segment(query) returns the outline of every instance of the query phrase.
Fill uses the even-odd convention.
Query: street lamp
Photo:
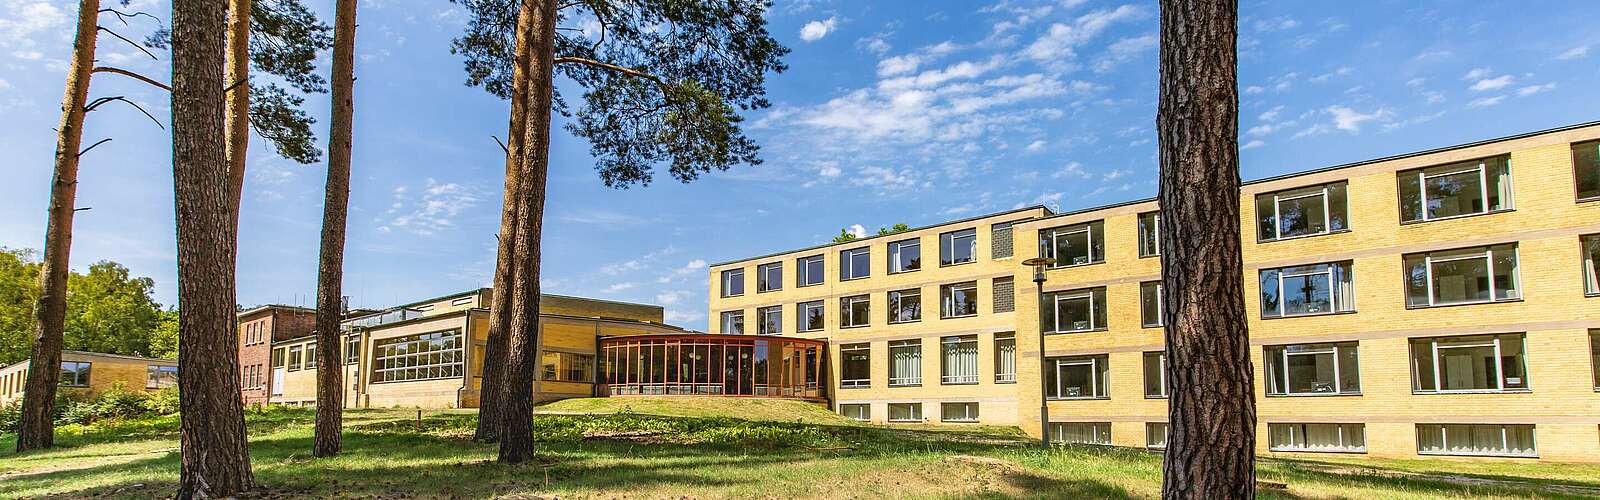
[[[1046,269],[1055,263],[1055,259],[1047,257],[1028,258],[1020,265],[1033,267],[1033,280],[1036,285],[1038,300],[1038,313],[1041,319],[1040,325],[1038,354],[1040,359],[1040,396],[1041,446],[1048,448],[1050,444],[1048,413],[1048,389],[1044,381],[1047,365],[1045,356],[1044,335],[1042,324],[1042,320],[1045,308],[1045,298],[1043,290],[1043,286],[1047,279],[1046,274]]]

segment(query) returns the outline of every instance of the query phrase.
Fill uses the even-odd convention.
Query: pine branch
[[[123,96],[114,96],[112,97],[104,97],[98,98],[85,106],[85,113],[91,112],[101,105],[109,102],[116,101],[124,102],[136,108],[149,118],[160,128],[165,130],[165,127],[150,113],[136,103],[127,99]]]
[[[111,13],[117,16],[119,21],[121,21],[125,26],[128,25],[127,19],[134,17],[148,17],[156,22],[159,26],[164,27],[164,25],[160,19],[152,15],[142,11],[139,11],[131,13],[126,13],[113,8],[103,8],[98,11],[98,13]]]
[[[651,80],[661,85],[667,85],[664,81],[657,76],[641,71],[617,65],[585,58],[566,56],[554,58],[553,64],[560,64],[567,63],[578,64],[608,70]]]
[[[144,82],[161,89],[170,92],[172,91],[171,87],[152,79],[130,71],[114,67],[102,66],[92,68],[91,73],[110,73],[123,75]]]
[[[159,60],[155,55],[138,44],[109,29],[102,26],[97,26],[98,30],[103,31],[133,46],[154,60]]]
[[[497,136],[491,135],[492,138],[496,141],[507,155],[509,155],[509,149],[505,143],[500,140]]]
[[[109,142],[113,139],[111,138],[106,138],[92,144],[78,153],[77,156],[81,157],[88,152],[98,146],[104,143]]]

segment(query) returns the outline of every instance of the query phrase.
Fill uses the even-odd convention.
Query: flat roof
[[[715,267],[752,260],[757,260],[787,254],[821,249],[834,246],[852,246],[871,239],[890,237],[907,232],[926,230],[948,225],[955,225],[983,219],[1015,213],[1041,209],[1045,211],[1044,217],[1050,217],[1053,213],[1049,208],[1043,205],[1033,205],[1025,207],[974,216],[956,220],[942,222],[909,228],[905,231],[884,235],[871,235],[844,242],[833,242],[796,249],[776,252],[758,256],[737,259],[711,264],[707,267]]]
[[[70,354],[105,357],[138,361],[150,361],[170,363],[177,363],[176,359],[158,358],[119,354],[63,349],[62,355]],[[8,369],[15,366],[28,362],[30,359],[25,359],[6,365],[0,366],[0,370]]]

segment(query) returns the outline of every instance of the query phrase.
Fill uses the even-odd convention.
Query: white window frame
[[[723,298],[742,296],[745,294],[744,285],[745,285],[744,268],[724,270],[719,273],[720,281],[720,294]],[[731,284],[735,282],[732,277],[736,275],[739,286],[739,293],[731,293],[729,290]]]
[[[840,255],[841,281],[850,281],[869,278],[871,276],[870,269],[870,247],[862,247],[845,250],[841,250]],[[863,274],[857,275],[853,264],[854,258],[859,253],[863,253],[867,256],[866,263],[867,268]],[[851,276],[848,278],[844,278],[845,275]]]
[[[969,228],[939,234],[940,246],[940,266],[951,266],[977,262],[977,257],[976,228]],[[969,260],[959,261],[954,260],[959,239],[964,239],[968,240],[966,244],[969,250]],[[951,250],[952,261],[948,263],[944,262],[944,250],[947,243]]]
[[[840,374],[840,388],[863,388],[870,387],[870,381],[871,363],[870,359],[871,351],[871,346],[867,343],[858,343],[854,344],[844,344],[840,346],[840,363],[841,367]],[[843,378],[846,354],[855,352],[858,351],[866,351],[868,362],[868,378],[862,379],[849,379]]]
[[[1140,302],[1141,312],[1140,316],[1142,328],[1159,328],[1164,327],[1164,308],[1163,283],[1158,280],[1154,281],[1140,282]],[[1156,317],[1156,322],[1152,324],[1144,321],[1145,312],[1143,309],[1145,303],[1142,297],[1146,284],[1155,283]]]
[[[1049,426],[1050,436],[1050,442],[1054,445],[1073,445],[1106,446],[1112,445],[1111,430],[1111,422],[1051,422]],[[1089,426],[1090,433],[1093,437],[1093,441],[1080,443],[1067,443],[1064,438],[1066,426]]]
[[[1493,248],[1502,244],[1464,249],[1448,250],[1425,253],[1423,257],[1427,289],[1428,304],[1424,306],[1407,306],[1412,307],[1431,307],[1467,304],[1477,304],[1521,300],[1520,272],[1514,276],[1516,297],[1497,299],[1499,290],[1495,282],[1496,268]],[[1482,258],[1486,263],[1487,279],[1489,294],[1487,300],[1476,300],[1440,303],[1437,299],[1434,286],[1434,263],[1462,261]],[[1520,263],[1520,245],[1510,245],[1513,261]],[[1459,254],[1443,258],[1435,258],[1435,254]]]
[[[870,326],[870,295],[861,295],[857,296],[841,297],[840,302],[840,328],[850,328]],[[868,303],[868,310],[864,318],[858,318],[853,314],[853,305],[863,301]]]
[[[1418,434],[1417,451],[1418,455],[1451,456],[1480,456],[1534,458],[1538,458],[1537,426],[1533,424],[1463,424],[1441,423],[1418,423],[1416,429]],[[1523,454],[1509,453],[1453,453],[1449,451],[1448,428],[1453,425],[1482,426],[1499,426],[1501,441],[1501,448],[1509,450],[1509,440],[1507,434],[1507,427],[1511,425],[1526,425],[1530,427],[1531,447],[1532,453]],[[1445,451],[1426,451],[1422,449],[1421,435],[1424,431],[1424,426],[1438,426],[1441,439],[1441,446]]]
[[[1142,228],[1143,224],[1141,219],[1146,215],[1152,215],[1154,237],[1153,242],[1155,247],[1153,253],[1146,253],[1145,250],[1143,235],[1139,233],[1138,249],[1139,257],[1142,258],[1160,256],[1162,252],[1161,243],[1162,217],[1159,211],[1146,212],[1136,216],[1136,229]]]
[[[1342,261],[1263,269],[1260,273],[1277,272],[1277,310],[1275,314],[1269,314],[1263,309],[1262,314],[1264,318],[1286,318],[1347,313],[1356,311],[1355,303],[1345,304],[1339,288],[1343,286],[1334,273],[1336,267],[1343,266],[1347,267],[1347,273],[1353,273],[1353,261]],[[1287,303],[1284,285],[1285,279],[1291,277],[1307,277],[1324,275],[1328,283],[1329,303],[1330,310],[1322,312],[1310,312],[1289,314],[1285,308]],[[1326,266],[1325,270],[1319,271],[1290,273],[1285,272],[1291,268]],[[1350,293],[1350,302],[1354,302],[1355,294]],[[1491,298],[1493,276],[1491,266]],[[1430,294],[1431,292],[1431,268],[1430,270]],[[1353,274],[1350,285],[1354,286]]]
[[[1054,359],[1052,367],[1055,372],[1055,386],[1054,396],[1048,396],[1046,400],[1084,400],[1109,399],[1109,387],[1103,387],[1108,381],[1100,379],[1100,355]],[[1088,366],[1090,370],[1090,395],[1084,396],[1063,396],[1064,391],[1062,371],[1063,367]],[[1101,392],[1106,394],[1100,397]]]
[[[1260,239],[1264,242],[1271,241],[1281,241],[1326,235],[1334,232],[1332,228],[1331,200],[1328,187],[1335,183],[1318,186],[1292,189],[1271,193],[1273,200],[1273,236]],[[1282,236],[1283,230],[1282,226],[1281,207],[1282,202],[1304,199],[1318,196],[1322,197],[1324,230],[1318,232],[1286,237]],[[1285,193],[1299,193],[1292,196],[1281,196]],[[1424,210],[1427,205],[1424,198]],[[1345,201],[1348,205],[1348,194]]]
[[[1049,234],[1049,244],[1045,256],[1057,260],[1048,267],[1052,269],[1089,265],[1101,262],[1104,260],[1097,260],[1094,251],[1094,245],[1093,222],[1085,223],[1049,229],[1044,230]],[[1073,235],[1078,233],[1085,233],[1085,238],[1088,261],[1080,264],[1067,264],[1059,260],[1060,256],[1056,255],[1057,239],[1066,235]]]
[[[887,297],[889,318],[889,324],[898,324],[919,322],[922,318],[921,288],[910,288],[912,289],[896,290],[887,293]],[[908,296],[917,296],[917,309],[915,318],[902,320],[898,318],[902,299]]]
[[[920,242],[920,238],[911,238],[887,243],[887,249],[889,256],[888,267],[889,265],[888,274],[897,274],[918,271],[922,269],[921,261]],[[907,268],[908,263],[903,261],[903,251],[908,247],[916,247],[918,256],[917,268]]]
[[[1146,448],[1153,450],[1166,450],[1170,437],[1170,422],[1146,422]],[[1154,435],[1153,430],[1158,426],[1161,430],[1161,439],[1158,445],[1152,438]]]
[[[1047,333],[1076,333],[1096,331],[1107,326],[1096,324],[1097,311],[1100,306],[1094,298],[1095,289],[1085,289],[1066,293],[1057,293],[1054,297],[1052,303],[1052,311],[1054,326],[1052,331]],[[1090,303],[1089,316],[1090,328],[1077,330],[1062,330],[1060,312],[1060,308],[1062,300],[1077,300],[1086,298]]]
[[[958,335],[941,337],[940,361],[941,367],[941,385],[969,385],[978,383],[980,378],[978,365],[979,351],[977,335]],[[951,374],[952,370],[949,361],[950,354],[946,351],[954,346],[958,348],[966,344],[971,344],[971,356],[970,365],[972,370],[970,374]]]
[[[774,262],[761,264],[756,267],[757,273],[757,293],[779,291],[783,289],[782,276],[782,262]],[[778,272],[776,277],[769,276],[769,272],[774,269]]]
[[[889,363],[889,387],[913,387],[922,385],[922,377],[923,351],[920,339],[890,341],[888,345]],[[909,369],[915,370],[915,374],[901,374],[897,377],[895,371],[895,353],[897,349],[910,349],[916,353],[916,363],[909,365]]]
[[[782,332],[782,306],[770,306],[757,309],[757,314],[760,322],[758,324],[758,335],[780,335]],[[769,321],[768,315],[776,313],[777,317],[776,321]]]
[[[871,405],[867,403],[839,403],[839,413],[847,418],[859,421],[871,421]],[[845,407],[860,408],[863,410],[858,417],[846,411]]]
[[[1265,346],[1264,351],[1275,348],[1283,368],[1279,374],[1282,392],[1271,392],[1270,385],[1267,394],[1273,396],[1326,396],[1361,395],[1361,390],[1346,391],[1342,374],[1342,347],[1335,343],[1317,343],[1313,344],[1289,344]],[[1291,356],[1315,356],[1324,354],[1332,356],[1334,392],[1295,392],[1290,382],[1289,361]],[[1359,368],[1360,352],[1358,344],[1355,348],[1357,355],[1356,363]],[[1290,352],[1290,347],[1300,347],[1305,349],[1298,352]]]
[[[737,310],[733,311],[723,311],[720,316],[720,333],[725,334],[742,335],[746,326],[747,326],[743,320],[743,310]],[[731,331],[730,318],[739,318],[739,327],[737,332]]]
[[[1514,200],[1500,200],[1504,206],[1498,209],[1492,208],[1489,202],[1489,186],[1487,180],[1487,160],[1494,157],[1487,157],[1476,160],[1476,166],[1457,169],[1450,169],[1444,172],[1429,174],[1430,169],[1448,166],[1430,167],[1415,170],[1418,180],[1419,198],[1420,204],[1418,212],[1419,219],[1401,222],[1427,222],[1482,215],[1500,211],[1515,209]],[[1482,211],[1435,218],[1429,216],[1428,205],[1428,192],[1427,181],[1432,178],[1450,176],[1474,171],[1477,170],[1480,186],[1480,194],[1484,207]],[[1509,165],[1507,165],[1508,173],[1504,180],[1507,184],[1505,192],[1514,192],[1511,188],[1512,177],[1509,173]]]
[[[1311,453],[1367,453],[1364,424],[1360,423],[1312,422],[1306,423],[1296,422],[1294,423],[1269,423],[1268,436],[1269,451],[1280,452]],[[1289,442],[1294,443],[1297,432],[1302,435],[1306,433],[1306,427],[1313,425],[1333,425],[1337,428],[1338,449],[1325,449],[1306,446],[1280,445],[1271,445],[1272,437],[1271,427],[1278,426],[1286,426],[1289,430]],[[1355,446],[1349,443],[1353,438],[1346,436],[1346,426],[1360,426],[1362,430],[1361,446]],[[1299,441],[1308,442],[1303,436]]]
[[[923,422],[922,402],[903,402],[901,403],[888,403],[886,409],[888,413],[885,421],[893,423],[919,423]],[[903,406],[911,409],[909,418],[894,418],[894,410],[896,406]]]
[[[941,285],[941,319],[951,319],[977,316],[980,306],[977,302],[978,287],[975,281]],[[966,290],[970,292],[971,301],[974,305],[972,314],[953,314],[955,307],[955,295],[958,290]]]
[[[996,334],[993,340],[995,345],[995,353],[997,357],[995,365],[995,384],[1013,384],[1017,382],[1017,356],[1016,335],[1012,334]],[[1002,341],[1010,341],[1009,349],[1000,347]],[[1010,356],[1008,369],[1007,364],[1001,360],[1006,356]]]
[[[1467,336],[1472,337],[1489,336],[1489,341],[1451,343],[1444,349],[1484,347],[1493,346],[1496,388],[1490,389],[1443,389],[1440,350],[1440,339],[1458,337],[1429,337],[1429,342],[1432,370],[1433,390],[1416,389],[1418,384],[1414,384],[1413,392],[1420,394],[1463,394],[1486,393],[1516,393],[1531,392],[1530,378],[1527,368],[1527,342],[1525,334],[1487,334]],[[1519,335],[1522,342],[1523,387],[1506,389],[1501,337],[1505,335]],[[1422,376],[1417,371],[1415,355],[1411,354],[1414,376]]]
[[[980,421],[979,403],[971,401],[959,401],[955,402],[940,402],[941,422],[960,423],[975,423]],[[946,407],[952,405],[959,405],[964,409],[960,418],[946,418]]]
[[[815,256],[801,257],[796,260],[796,272],[797,282],[796,287],[802,287],[822,285],[825,281],[825,264],[824,255],[813,255]],[[811,266],[814,258],[816,266],[816,272],[812,273]]]
[[[1600,296],[1600,259],[1596,258],[1597,254],[1590,251],[1590,247],[1600,247],[1600,233],[1580,236],[1580,249],[1586,296]]]
[[[825,301],[811,301],[798,303],[796,308],[797,314],[797,332],[807,332],[824,330],[826,327]],[[822,310],[823,324],[815,328],[809,328],[810,309]]]
[[[1141,353],[1141,379],[1145,382],[1145,368],[1143,364],[1148,359],[1147,355],[1153,352],[1158,354],[1157,362],[1159,375],[1159,395],[1151,395],[1147,387],[1142,388],[1146,399],[1166,399],[1170,398],[1170,392],[1167,386],[1165,351],[1152,351]]]

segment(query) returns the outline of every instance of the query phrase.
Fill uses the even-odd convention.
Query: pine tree
[[[343,261],[348,210],[353,127],[354,43],[356,32],[356,0],[337,0],[336,7],[333,66],[332,113],[329,135],[329,159],[325,190],[324,213],[319,264],[316,320],[317,342],[323,353],[317,360],[317,406],[313,450],[314,457],[336,456],[342,448],[343,364],[340,322],[344,313],[342,295]]]

